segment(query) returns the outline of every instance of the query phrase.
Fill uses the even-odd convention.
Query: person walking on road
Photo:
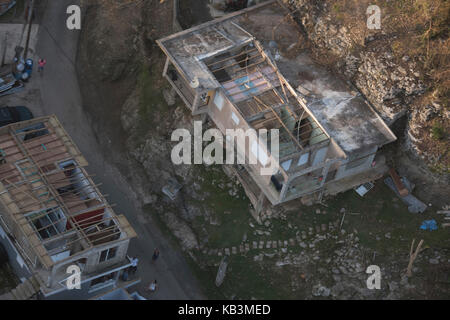
[[[46,61],[46,60],[41,58],[41,59],[38,60],[38,72],[42,73],[41,74],[41,76],[42,76],[44,68],[47,62]]]
[[[152,262],[154,262],[158,259],[159,255],[159,253],[160,253],[158,248],[155,248],[152,258]]]
[[[156,279],[154,282],[150,283],[149,288],[148,286],[147,291],[155,292],[158,286],[157,281]]]
[[[134,275],[137,271],[137,267],[139,260],[137,257],[135,257],[131,259],[130,273]]]

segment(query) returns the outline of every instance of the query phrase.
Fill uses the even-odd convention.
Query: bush
[[[445,136],[445,131],[443,127],[438,124],[434,124],[432,128],[432,138],[436,140],[442,140]]]

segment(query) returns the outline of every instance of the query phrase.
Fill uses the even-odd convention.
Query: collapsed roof
[[[354,92],[344,81],[331,74],[316,64],[301,50],[297,48],[301,34],[297,23],[289,19],[290,13],[283,5],[276,1],[269,2],[214,20],[159,40],[158,44],[177,68],[189,82],[196,83],[195,88],[198,92],[220,88],[235,105],[250,125],[256,129],[271,122],[270,116],[278,121],[282,140],[283,132],[291,144],[285,148],[288,154],[312,144],[332,138],[347,156],[356,151],[386,144],[395,140],[395,136],[379,116],[358,93]]]

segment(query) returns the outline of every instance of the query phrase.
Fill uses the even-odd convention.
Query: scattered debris
[[[331,291],[330,289],[323,286],[319,284],[315,286],[314,286],[312,290],[312,295],[315,296],[320,296],[327,297],[330,295]]]
[[[421,213],[425,211],[427,207],[427,205],[422,202],[414,196],[411,193],[414,187],[414,185],[407,180],[405,176],[401,178],[403,184],[405,185],[409,192],[409,194],[405,196],[402,196],[399,192],[392,178],[391,177],[387,177],[384,181],[386,185],[396,193],[402,200],[402,201],[408,205],[408,210],[412,213]]]
[[[345,217],[346,213],[345,210],[340,224],[340,228],[341,230]]]
[[[410,250],[410,260],[407,268],[407,272],[406,273],[407,277],[411,277],[412,275],[412,267],[414,262],[417,257],[418,254],[426,248],[423,249],[421,248],[423,244],[424,240],[422,239],[419,243],[415,251],[413,252],[414,245],[415,241],[415,239],[413,239]]]
[[[400,196],[403,197],[407,196],[410,192],[409,191],[405,186],[400,178],[394,168],[391,168],[389,172],[390,175]]]
[[[226,274],[226,270],[228,265],[228,260],[226,255],[222,260],[219,267],[215,283],[217,287],[221,287],[220,286],[223,282],[224,278]]]
[[[362,197],[374,187],[374,184],[372,182],[368,182],[354,189],[358,194]]]
[[[438,229],[436,221],[433,219],[429,220],[427,220],[423,221],[422,226],[421,224],[420,229],[424,230],[428,230],[433,231]]]
[[[169,178],[168,185],[167,185],[162,188],[162,192],[166,195],[173,201],[175,200],[176,196],[181,189],[182,187],[175,179],[171,178]]]

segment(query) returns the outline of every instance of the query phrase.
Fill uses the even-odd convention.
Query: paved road
[[[66,9],[68,5],[75,4],[80,1],[68,0],[49,0],[44,14],[38,38],[37,55],[46,58],[47,62],[44,76],[40,78],[35,74],[33,81],[39,81],[42,103],[42,110],[36,114],[56,114],[65,128],[79,147],[89,163],[88,171],[97,175],[94,179],[96,183],[104,183],[100,188],[103,193],[109,195],[110,202],[117,204],[114,211],[125,214],[139,236],[131,241],[129,255],[138,256],[140,260],[138,273],[143,282],[135,288],[145,296],[143,288],[156,278],[160,286],[157,292],[151,295],[152,299],[204,299],[198,282],[189,269],[186,261],[181,253],[172,247],[158,228],[148,220],[134,204],[133,193],[130,187],[121,177],[117,169],[106,162],[102,154],[82,107],[82,100],[74,66],[80,32],[76,31],[71,31],[66,28]],[[151,263],[151,256],[155,247],[159,248],[161,252],[160,258],[153,266]]]

